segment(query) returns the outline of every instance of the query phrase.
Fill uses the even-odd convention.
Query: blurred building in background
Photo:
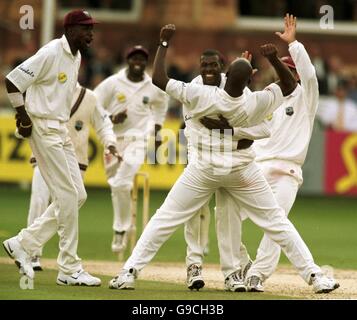
[[[214,48],[220,50],[229,62],[246,50],[253,52],[253,65],[259,70],[251,84],[253,90],[261,89],[276,78],[273,71],[259,53],[260,45],[271,42],[278,45],[280,55],[288,54],[287,49],[273,33],[283,29],[282,17],[288,12],[298,17],[298,38],[306,47],[315,66],[318,78],[321,98],[318,117],[305,169],[305,181],[302,192],[315,193],[326,193],[328,181],[337,186],[339,177],[348,176],[351,182],[343,188],[335,188],[335,193],[357,193],[357,143],[355,137],[357,129],[353,122],[357,100],[357,0],[306,0],[302,1],[286,0],[194,0],[81,0],[77,1],[57,0],[55,14],[55,38],[62,35],[62,19],[66,12],[74,8],[85,8],[102,23],[95,27],[95,39],[90,50],[83,58],[79,80],[82,85],[92,88],[109,75],[119,70],[123,65],[124,53],[128,47],[140,43],[149,49],[151,64],[159,39],[159,30],[163,24],[175,23],[177,31],[168,53],[169,69],[170,76],[185,81],[189,81],[198,74],[200,52],[208,48]],[[43,25],[42,14],[44,0],[2,0],[0,4],[0,80],[3,84],[4,75],[13,67],[34,53],[40,46],[41,29]],[[22,5],[30,5],[34,10],[34,30],[23,30],[19,27],[20,9]],[[319,24],[326,11],[321,11],[322,5],[329,5],[333,10],[333,29],[329,29]],[[341,164],[340,176],[331,180],[327,175],[331,174],[328,159],[332,159],[336,154]],[[3,85],[0,85],[0,113],[11,112]],[[348,110],[344,115],[351,126],[344,127],[337,124],[343,110],[339,94],[345,95],[345,104]],[[171,101],[168,118],[181,119],[181,108],[176,101]],[[0,152],[3,163],[8,148],[5,152]],[[333,139],[333,149],[328,145]],[[341,82],[344,88],[341,94]],[[4,132],[0,137],[4,139]]]

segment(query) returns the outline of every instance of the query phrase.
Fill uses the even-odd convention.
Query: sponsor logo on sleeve
[[[19,67],[19,71],[20,70],[30,76],[32,77],[36,76],[34,74],[29,68],[24,68],[21,64]]]

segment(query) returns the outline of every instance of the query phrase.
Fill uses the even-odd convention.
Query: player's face
[[[89,48],[91,43],[93,40],[93,25],[75,25],[71,34],[72,38],[72,40],[77,48],[79,49],[81,53],[85,52]]]
[[[140,76],[144,73],[147,63],[147,57],[142,53],[138,52],[131,55],[127,60],[129,68],[129,73],[131,73],[133,75]]]
[[[222,67],[219,56],[215,55],[211,56],[201,56],[200,71],[203,80],[203,84],[208,85],[219,86],[221,81],[221,77]]]

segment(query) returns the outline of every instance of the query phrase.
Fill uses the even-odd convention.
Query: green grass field
[[[356,227],[357,223],[357,198],[333,198],[299,197],[294,206],[290,217],[311,250],[318,264],[341,268],[357,269],[357,257],[355,250],[357,239]],[[105,287],[95,289],[98,293],[94,293],[93,288],[61,288],[54,284],[56,271],[47,271],[39,275],[36,281],[39,290],[35,290],[29,295],[18,288],[18,274],[14,266],[0,264],[0,280],[1,286],[0,299],[99,299],[227,299],[231,297],[228,293],[209,289],[202,291],[200,295],[193,295],[182,285],[156,283],[145,281],[138,281],[138,290],[123,293],[113,292]],[[79,255],[82,259],[116,261],[117,257],[111,253],[110,247],[112,236],[112,214],[110,193],[108,189],[104,190],[88,189],[88,200],[81,210],[80,217]],[[0,186],[0,237],[1,241],[15,234],[26,225],[27,213],[30,193],[12,186]],[[155,261],[184,262],[186,249],[183,237],[183,230],[181,226],[175,233],[164,245],[153,260]],[[243,238],[253,258],[262,235],[261,231],[248,220],[243,226]],[[213,222],[210,229],[210,252],[205,261],[211,263],[219,263],[217,244],[214,229]],[[167,192],[157,191],[151,191],[150,206],[150,213],[153,214],[163,201]],[[58,251],[58,240],[56,236],[45,247],[44,254],[45,258],[56,258]],[[234,295],[232,299],[249,299],[255,297],[250,295]],[[259,299],[272,298],[271,296],[259,295]],[[287,263],[287,259],[283,256],[280,263]],[[4,251],[0,249],[0,256],[7,256]],[[110,280],[103,277],[103,284]],[[160,286],[160,290],[154,290]]]
[[[93,288],[87,287],[69,287],[57,286],[55,282],[57,275],[57,271],[48,270],[36,274],[36,278],[34,286],[34,290],[22,290],[19,286],[19,276],[15,269],[15,265],[0,265],[1,270],[0,279],[1,286],[0,295],[0,300],[21,300],[34,299],[67,300],[85,300],[87,299],[94,300],[167,300],[246,300],[255,299],[259,294],[259,299],[270,299],[273,297],[268,294],[246,293],[230,293],[219,290],[206,288],[200,292],[194,291],[189,291],[184,284],[181,285],[163,282],[138,280],[136,284],[136,290],[109,290],[106,285],[112,277],[106,276],[99,276],[104,284],[100,287]],[[287,299],[284,297],[274,296],[274,299]]]

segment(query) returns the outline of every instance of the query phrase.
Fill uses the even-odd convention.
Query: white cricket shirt
[[[121,69],[118,73],[111,76],[106,79],[97,86],[94,91],[98,98],[100,103],[110,114],[114,115],[127,109],[127,117],[123,123],[114,124],[114,132],[118,138],[127,135],[141,136],[146,137],[153,129],[155,124],[162,125],[165,119],[166,113],[168,106],[168,98],[167,94],[152,84],[151,78],[145,73],[143,81],[137,82],[130,81],[127,76],[127,69]]]
[[[81,59],[80,51],[74,57],[64,34],[62,38],[53,40],[43,47],[34,55],[15,68],[6,76],[22,93],[26,91],[26,96],[25,107],[30,116],[32,115],[41,118],[66,122],[69,120],[72,98],[76,86]]]
[[[183,113],[186,124],[186,129],[185,133],[190,143],[190,161],[201,167],[212,166],[216,168],[229,168],[246,164],[254,159],[254,153],[250,148],[243,150],[236,150],[237,144],[226,136],[217,136],[199,122],[199,119],[204,116],[217,117],[218,114],[222,114],[229,122],[234,127],[249,127],[261,123],[267,115],[273,112],[283,102],[283,95],[278,85],[272,84],[262,91],[253,92],[248,95],[242,94],[240,97],[234,98],[228,95],[224,90],[217,87],[197,84],[193,83],[188,84],[177,80],[170,79],[166,87],[166,91],[169,95],[183,103]]]
[[[314,120],[317,111],[319,94],[318,89],[318,83],[315,70],[303,45],[299,41],[295,41],[289,45],[289,51],[294,62],[301,81],[301,85],[299,85],[292,94],[285,98],[282,104],[273,114],[271,120],[267,122],[270,126],[271,134],[271,138],[256,141],[253,146],[257,153],[256,161],[277,160],[292,161],[299,166],[302,166],[305,160],[313,128]]]
[[[234,132],[234,140],[247,139],[255,140],[268,138],[271,134],[269,127],[266,120],[264,120],[264,121],[256,126],[247,128],[239,127],[233,128]],[[226,75],[223,73],[221,73],[221,81],[219,87],[219,88],[223,89],[226,83]],[[203,80],[201,75],[199,75],[190,82],[192,83],[203,84]],[[247,95],[252,93],[252,92],[248,87],[245,87],[242,94]]]

